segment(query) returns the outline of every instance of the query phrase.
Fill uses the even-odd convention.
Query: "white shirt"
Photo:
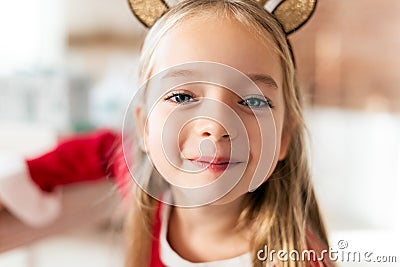
[[[166,266],[171,267],[252,267],[252,262],[250,253],[246,253],[236,257],[228,259],[210,262],[200,263],[194,263],[186,260],[181,257],[172,249],[167,240],[167,233],[170,211],[172,206],[165,204],[161,204],[161,220],[160,243],[160,256],[161,260]]]

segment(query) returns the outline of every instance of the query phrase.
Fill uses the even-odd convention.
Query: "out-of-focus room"
[[[351,251],[369,251],[377,255],[397,257],[397,262],[375,263],[337,262],[338,266],[399,266],[400,212],[400,56],[397,50],[400,45],[400,2],[395,0],[374,1],[370,0],[320,0],[314,15],[304,27],[290,36],[298,68],[300,84],[304,92],[306,119],[309,130],[310,157],[316,193],[326,222],[333,247],[344,240]],[[137,64],[141,45],[147,30],[132,14],[126,0],[81,1],[75,0],[32,0],[23,2],[5,1],[0,11],[1,46],[0,59],[0,164],[12,164],[12,157],[34,157],[53,147],[60,137],[100,128],[121,129],[125,111],[138,85]],[[55,224],[44,229],[20,230],[14,239],[8,233],[12,228],[25,229],[4,210],[0,210],[0,241],[0,266],[11,267],[82,266],[122,266],[124,256],[122,222],[123,207],[112,182],[68,186],[63,190],[63,203],[66,213]]]

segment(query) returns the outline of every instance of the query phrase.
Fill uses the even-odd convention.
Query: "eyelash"
[[[178,104],[185,104],[193,102],[197,102],[199,100],[194,99],[195,96],[190,92],[186,91],[172,91],[165,96],[164,100],[167,101]],[[275,107],[271,104],[271,102],[267,97],[251,96],[237,103],[252,108],[245,104],[245,101],[247,101],[250,99],[256,99],[262,102],[271,109]],[[173,98],[178,96],[182,96],[189,97],[192,99],[189,101],[185,101],[181,102],[172,100]],[[255,109],[260,109],[264,107],[262,107],[252,107]]]
[[[179,104],[183,104],[192,102],[196,102],[198,100],[194,100],[194,96],[191,92],[181,91],[173,91],[169,93],[168,93],[164,99],[166,101],[168,101]],[[188,96],[193,99],[192,100],[187,102],[182,102],[174,101],[171,99],[178,96],[182,96],[180,95],[187,96]]]
[[[245,102],[250,100],[251,99],[255,99],[261,102],[269,108],[274,108],[274,107],[271,103],[271,102],[267,97],[251,96],[239,102],[241,104],[250,107],[248,108],[252,108],[245,104]],[[262,106],[260,107],[254,107],[254,109],[260,109],[264,107]]]

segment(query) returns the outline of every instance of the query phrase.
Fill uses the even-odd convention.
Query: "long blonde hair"
[[[252,225],[256,230],[251,240],[251,251],[253,266],[264,266],[269,260],[262,262],[257,257],[257,251],[263,249],[266,244],[270,249],[291,251],[295,250],[300,253],[306,249],[312,249],[317,252],[328,248],[328,240],[310,179],[310,174],[305,147],[304,137],[306,128],[303,117],[300,92],[296,82],[294,63],[288,42],[280,24],[266,11],[254,1],[238,0],[188,0],[180,3],[161,17],[148,33],[143,46],[140,62],[140,78],[142,82],[149,78],[155,57],[155,52],[160,41],[165,34],[179,23],[192,17],[221,13],[226,17],[232,18],[246,26],[260,38],[260,42],[266,42],[274,48],[281,60],[283,76],[283,91],[285,106],[285,116],[284,131],[290,131],[291,139],[285,158],[278,163],[270,178],[254,192],[246,194],[243,210],[239,218],[238,226]],[[152,228],[157,202],[140,188],[136,187],[133,204],[127,223],[128,242],[126,263],[127,267],[141,267],[148,266],[151,252]],[[134,158],[136,166],[142,166],[141,160],[146,157],[140,149],[136,149]],[[282,262],[280,266],[305,266],[307,262],[301,261]],[[331,265],[326,259],[324,264]]]

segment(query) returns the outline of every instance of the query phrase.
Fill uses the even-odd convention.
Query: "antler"
[[[284,30],[287,35],[295,31],[307,22],[312,15],[316,7],[317,0],[254,0],[267,9],[270,13],[274,14],[278,21],[281,23]],[[128,0],[130,8],[135,16],[147,27],[151,27],[159,17],[161,17],[169,8],[167,3],[163,0]]]
[[[278,21],[282,24],[284,30],[287,35],[295,31],[305,24],[309,19],[312,15],[316,7],[317,0],[285,0],[280,3],[272,12],[276,17]]]
[[[166,3],[162,0],[128,0],[129,5],[133,13],[139,20],[142,23],[147,27],[149,28],[155,23],[157,19],[163,15],[169,8]]]

